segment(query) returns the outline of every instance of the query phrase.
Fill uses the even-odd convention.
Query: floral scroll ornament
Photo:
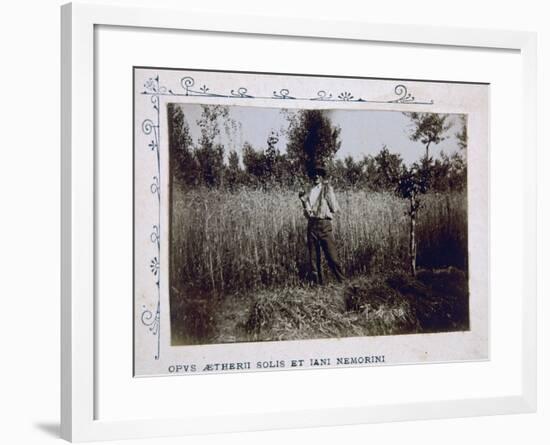
[[[156,306],[153,310],[144,305],[142,308],[141,321],[156,338],[156,349],[155,358],[157,361],[160,357],[160,348],[161,326],[160,320],[161,310],[160,285],[161,281],[161,266],[160,261],[161,246],[160,239],[161,227],[160,223],[161,207],[161,181],[160,158],[160,95],[170,94],[168,89],[160,85],[158,74],[155,78],[148,79],[144,85],[145,89],[143,93],[149,95],[153,111],[153,117],[143,120],[142,125],[142,130],[143,134],[150,137],[146,147],[153,155],[156,165],[156,169],[157,173],[151,178],[151,182],[149,186],[150,191],[156,201],[157,209],[157,222],[152,227],[152,231],[150,235],[150,241],[154,244],[155,254],[151,259],[149,265],[150,272],[154,281],[156,292]]]
[[[388,104],[397,103],[404,104],[431,105],[435,104],[433,100],[417,100],[408,90],[407,86],[403,84],[399,84],[394,87],[393,96],[385,99],[365,98],[358,96],[347,90],[340,91],[335,94],[324,89],[318,90],[316,94],[312,96],[306,96],[300,97],[292,95],[288,88],[282,88],[278,90],[274,90],[271,96],[253,95],[247,87],[241,86],[224,91],[215,92],[208,85],[195,86],[195,79],[190,76],[183,77],[180,81],[181,91],[178,92],[159,85],[158,76],[153,79],[147,80],[144,85],[144,90],[141,94],[150,95],[152,102],[158,106],[158,102],[159,96],[182,96],[245,99],[300,100],[304,101],[309,100],[313,101],[334,102],[352,102]]]
[[[282,88],[274,90],[272,96],[253,96],[247,87],[240,86],[230,89],[226,92],[215,92],[205,84],[196,87],[194,78],[190,76],[183,77],[180,81],[181,90],[175,91],[160,84],[159,75],[146,80],[143,86],[142,95],[150,97],[153,116],[142,121],[142,130],[143,134],[150,137],[146,147],[153,155],[157,173],[152,177],[149,187],[151,193],[155,198],[157,209],[157,222],[153,224],[150,239],[154,246],[154,255],[150,258],[148,267],[156,288],[156,304],[154,308],[142,307],[141,321],[157,339],[155,360],[160,359],[161,311],[161,298],[160,294],[161,280],[161,224],[160,220],[161,212],[161,179],[160,156],[160,96],[166,96],[181,97],[186,96],[203,97],[230,98],[234,99],[293,100],[331,102],[346,102],[400,104],[433,105],[434,100],[417,100],[408,90],[404,84],[398,84],[394,88],[392,97],[385,99],[366,99],[358,96],[347,90],[341,91],[335,94],[323,89],[317,91],[315,95],[307,97],[293,96],[288,88]]]

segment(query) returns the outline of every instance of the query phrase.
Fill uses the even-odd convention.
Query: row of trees
[[[288,121],[286,154],[278,150],[279,135],[273,132],[267,136],[265,146],[256,148],[246,141],[243,145],[241,158],[236,151],[230,150],[226,158],[225,147],[216,142],[224,126],[234,125],[229,116],[228,108],[221,106],[203,106],[201,117],[197,121],[200,131],[200,136],[195,144],[182,108],[176,104],[170,104],[168,110],[172,175],[177,182],[187,187],[223,187],[234,189],[246,186],[269,188],[275,186],[295,188],[306,181],[308,172],[318,163],[324,164],[329,171],[332,183],[339,189],[356,188],[380,191],[395,189],[400,177],[407,169],[400,155],[383,146],[378,154],[366,156],[359,161],[349,157],[343,159],[334,159],[341,145],[340,128],[333,125],[322,110],[302,110],[297,113],[287,115]],[[418,172],[427,188],[438,191],[459,190],[466,186],[466,164],[463,152],[467,139],[466,122],[462,122],[461,130],[456,136],[460,150],[450,156],[442,153],[436,158],[430,155],[429,148],[445,139],[450,128],[446,115],[409,113],[414,130],[409,137],[425,145],[426,153],[411,169]]]

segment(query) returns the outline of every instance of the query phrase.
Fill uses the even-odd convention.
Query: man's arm
[[[331,212],[336,213],[338,213],[340,210],[338,203],[336,199],[333,187],[329,184],[327,184],[327,188],[326,199]]]
[[[312,215],[312,211],[308,196],[307,195],[305,191],[302,191],[299,193],[299,197],[302,204],[302,206],[304,210],[304,215],[307,219],[308,218]]]

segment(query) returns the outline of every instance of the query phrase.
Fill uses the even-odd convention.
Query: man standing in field
[[[313,184],[309,193],[301,192],[299,196],[304,210],[304,214],[308,220],[307,235],[307,239],[309,255],[310,267],[313,282],[319,284],[323,284],[322,270],[321,265],[321,248],[323,251],[329,267],[334,274],[337,280],[341,283],[346,280],[339,263],[332,225],[332,217],[340,210],[332,187],[326,180],[326,171],[323,166],[317,165],[310,174]]]

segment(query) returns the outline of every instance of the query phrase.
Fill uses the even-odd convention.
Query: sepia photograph
[[[135,68],[134,225],[134,350],[136,375],[166,375],[475,360],[488,359],[488,174],[488,86],[484,84],[169,69]]]
[[[464,331],[469,329],[467,205],[467,115],[460,114],[322,109],[294,109],[167,103],[170,162],[170,312],[172,345],[261,341],[272,341]]]

